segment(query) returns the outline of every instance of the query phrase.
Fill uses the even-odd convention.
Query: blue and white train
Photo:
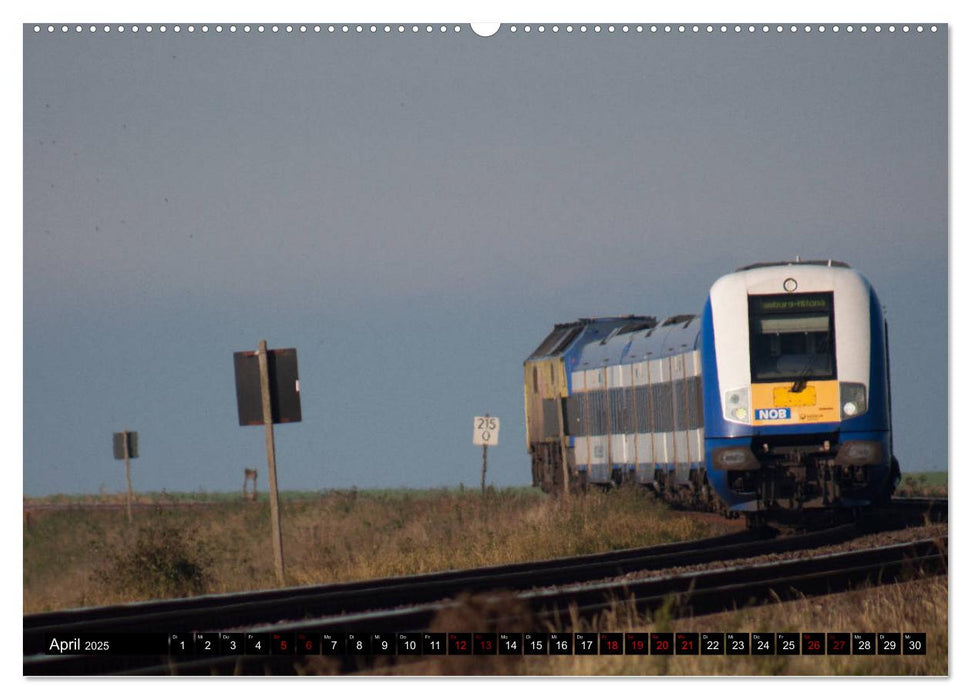
[[[527,445],[532,458],[533,484],[553,493],[568,487],[631,481],[651,487],[668,498],[696,508],[746,514],[753,522],[789,511],[822,508],[858,508],[888,500],[899,480],[899,468],[893,455],[887,329],[880,303],[869,282],[847,265],[833,260],[751,264],[715,281],[701,316],[674,316],[661,321],[647,315],[588,319],[557,325],[524,364]]]

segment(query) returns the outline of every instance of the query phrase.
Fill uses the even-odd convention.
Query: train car
[[[559,325],[524,363],[527,443],[532,459],[533,483],[547,491],[560,492],[564,483],[581,488],[595,483],[607,487],[628,481],[647,485],[699,507],[713,500],[704,478],[703,399],[701,379],[700,318],[693,315],[677,315],[660,321],[648,315],[590,319]]]
[[[579,320],[571,323],[558,324],[524,363],[526,434],[527,447],[532,459],[532,472],[533,484],[548,492],[560,492],[565,484],[574,486],[587,482],[586,468],[577,463],[574,450],[574,440],[566,413],[566,403],[575,392],[571,371],[580,362],[579,357],[588,346],[601,343],[619,329],[626,327],[653,327],[657,322],[653,317],[627,316]]]
[[[731,511],[753,514],[810,508],[857,508],[888,500],[901,476],[892,448],[890,384],[887,327],[878,297],[864,277],[844,263],[830,260],[788,263],[761,263],[745,267],[718,280],[712,287],[702,317],[705,436],[708,481]]]
[[[558,325],[524,364],[527,445],[532,459],[533,484],[552,492],[594,484],[608,485],[629,481],[651,487],[669,499],[700,509],[717,509],[758,522],[763,515],[814,508],[856,508],[887,499],[900,477],[892,451],[887,334],[882,309],[873,290],[863,277],[844,263],[829,261],[757,263],[720,278],[712,287],[702,315],[676,315],[660,322],[649,316],[597,318]]]

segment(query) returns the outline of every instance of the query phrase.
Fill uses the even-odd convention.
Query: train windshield
[[[836,379],[834,331],[833,333],[833,294],[826,293],[749,296],[749,320],[751,371],[752,383]]]

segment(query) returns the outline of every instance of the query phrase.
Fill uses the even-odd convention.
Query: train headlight
[[[727,420],[731,420],[737,422],[748,422],[749,412],[749,389],[746,387],[741,389],[730,390],[725,393],[724,406],[724,415]]]
[[[866,387],[861,383],[840,382],[840,389],[841,417],[843,420],[857,416],[865,412],[867,408],[866,401]]]
[[[746,446],[736,446],[732,447],[715,448],[711,453],[712,465],[714,469],[722,470],[741,471],[749,471],[759,469],[760,465],[752,450]]]
[[[883,457],[883,449],[881,443],[874,441],[849,441],[841,445],[835,460],[836,463],[843,466],[848,465],[859,466],[871,464],[877,464],[881,462]]]

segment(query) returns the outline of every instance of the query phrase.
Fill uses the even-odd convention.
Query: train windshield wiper
[[[798,373],[797,377],[789,389],[790,393],[800,393],[806,388],[809,375],[814,365],[817,353],[809,353],[805,364],[802,370]],[[829,332],[824,339],[827,346],[829,345]]]

